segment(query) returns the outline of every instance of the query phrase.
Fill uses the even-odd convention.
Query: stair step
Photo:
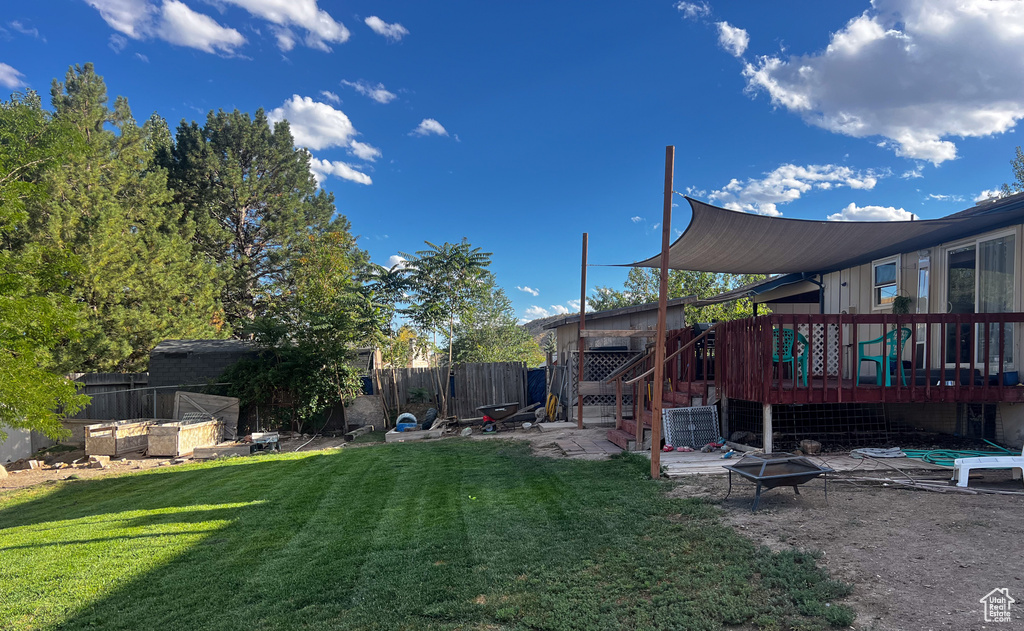
[[[613,429],[608,431],[606,435],[607,439],[614,444],[627,451],[633,451],[635,446],[635,437],[627,432],[626,431]]]
[[[621,425],[621,429],[635,438],[637,425],[635,420],[631,419],[623,419]],[[651,426],[649,421],[645,421],[644,425],[645,431],[649,431]]]

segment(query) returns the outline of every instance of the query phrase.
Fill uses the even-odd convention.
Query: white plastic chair
[[[961,458],[955,459],[953,477],[957,482],[956,487],[967,487],[970,471],[974,469],[1020,469],[1024,478],[1024,449],[1021,456],[992,456]]]

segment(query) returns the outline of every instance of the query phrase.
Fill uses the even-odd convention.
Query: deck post
[[[765,453],[768,454],[772,453],[773,449],[773,442],[772,403],[763,403],[763,448]]]
[[[618,431],[622,429],[623,411],[623,387],[621,376],[615,380],[616,392],[616,416],[615,427]]]
[[[664,368],[666,351],[668,263],[671,229],[674,159],[674,146],[666,146],[664,202],[662,228],[662,250],[660,270],[659,302],[655,348],[655,361],[653,378],[651,450],[651,479],[660,479],[660,468],[662,408],[664,389]]]
[[[577,386],[578,394],[577,429],[583,429],[583,406],[584,397],[582,393],[582,387],[584,380],[584,363],[585,339],[584,335],[585,327],[586,295],[587,262],[588,244],[588,233],[583,233],[582,238],[581,294],[580,305],[580,313],[578,347],[578,375]]]
[[[727,438],[729,437],[729,406],[727,397],[723,397],[720,399],[721,405],[721,416],[720,420],[721,430],[721,436]]]

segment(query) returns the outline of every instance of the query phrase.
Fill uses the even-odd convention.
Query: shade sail
[[[724,209],[686,197],[692,209],[692,219],[685,232],[669,248],[669,268],[705,272],[782,274],[803,272],[824,273],[850,267],[895,254],[929,247],[1024,221],[1024,193],[985,203],[941,219],[915,221],[873,222],[819,221],[771,217]],[[630,265],[637,267],[661,267],[661,253]]]

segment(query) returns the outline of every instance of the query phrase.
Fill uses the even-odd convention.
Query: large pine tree
[[[285,120],[271,127],[262,108],[252,117],[240,112],[210,112],[204,125],[182,121],[177,130],[173,146],[158,152],[162,164],[168,168],[171,188],[184,209],[186,219],[195,223],[194,242],[218,267],[223,282],[221,299],[230,323],[237,333],[264,311],[279,291],[298,252],[309,235],[318,235],[334,230],[347,230],[347,225],[332,225],[335,210],[333,196],[319,189],[310,170],[308,151],[294,148],[290,128]]]
[[[138,127],[124,98],[119,97],[109,109],[106,86],[91,64],[69,68],[64,82],[54,81],[51,91],[54,123],[75,131],[83,141],[64,155],[62,168],[47,171],[44,176],[49,195],[28,207],[33,241],[74,256],[79,264],[68,294],[82,309],[77,339],[69,340],[57,350],[58,366],[67,371],[129,371],[146,369],[150,349],[164,338],[217,337],[222,319],[211,265],[195,253],[191,241],[193,224],[181,221],[181,211],[168,190],[165,171],[153,162],[153,150],[161,135],[159,119]]]

